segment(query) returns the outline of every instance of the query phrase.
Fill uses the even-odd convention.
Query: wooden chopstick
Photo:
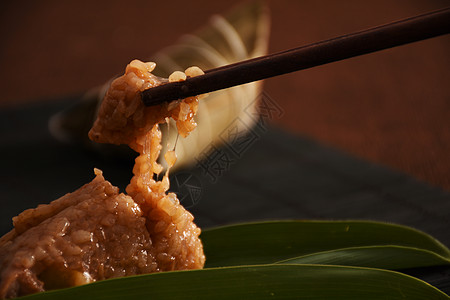
[[[185,98],[268,78],[321,65],[414,42],[450,33],[450,7],[368,29],[285,51],[240,62],[209,70],[200,76],[189,78],[185,81],[169,83],[146,90],[142,92],[142,99],[145,105],[148,106]]]

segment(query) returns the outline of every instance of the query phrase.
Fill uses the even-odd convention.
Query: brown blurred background
[[[433,185],[450,191],[450,36],[445,36],[296,73],[267,80],[263,90],[285,110],[284,116],[273,122],[294,133],[308,136],[363,158],[401,171]],[[191,32],[204,24],[212,14],[222,13],[242,1],[178,1],[149,1],[139,0],[117,1],[3,1],[0,5],[0,35],[2,40],[0,48],[0,108],[25,105],[38,101],[55,101],[60,97],[80,93],[104,82],[123,70],[125,65],[134,58],[145,59],[158,50],[176,41],[182,34]],[[275,52],[328,38],[448,6],[450,1],[428,0],[384,0],[370,1],[348,0],[343,1],[325,0],[279,0],[268,2],[272,15],[272,30],[269,51]]]

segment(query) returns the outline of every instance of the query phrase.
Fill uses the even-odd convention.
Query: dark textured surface
[[[270,126],[240,158],[233,156],[231,151],[223,150],[230,158],[235,160],[214,185],[209,177],[200,167],[193,170],[205,185],[203,198],[192,209],[200,225],[213,225],[251,220],[280,218],[321,219],[360,219],[393,222],[415,227],[431,234],[449,246],[450,236],[447,231],[450,224],[450,194],[422,183],[406,175],[355,158],[306,138],[293,136]]]

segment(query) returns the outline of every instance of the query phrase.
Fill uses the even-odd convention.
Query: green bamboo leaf
[[[376,269],[334,266],[308,265],[265,265],[261,266],[243,266],[187,271],[169,272],[107,280],[73,288],[53,291],[20,298],[24,300],[83,299],[103,299],[107,300],[130,299],[241,299],[390,299],[450,299],[447,295],[421,280],[396,272]]]
[[[254,223],[226,226],[203,231],[201,237],[204,244],[205,254],[207,258],[206,267],[260,264],[272,263],[314,253],[351,247],[374,246],[386,246],[390,245],[414,248],[430,251],[446,259],[450,259],[450,251],[442,244],[427,234],[405,226],[375,222],[359,221],[275,221],[271,222]]]
[[[362,247],[356,247],[333,250],[315,253],[286,260],[278,262],[285,264],[317,264],[336,265],[355,266],[375,268],[397,270],[420,267],[424,267],[450,264],[450,259],[441,256],[431,251],[420,249],[401,246],[366,246]]]

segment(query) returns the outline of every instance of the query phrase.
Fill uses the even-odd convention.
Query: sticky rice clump
[[[156,65],[152,62],[145,63],[138,60],[133,60],[126,68],[125,74],[112,82],[111,86],[107,92],[99,110],[97,119],[89,133],[89,136],[94,142],[116,144],[126,144],[138,152],[141,152],[143,142],[138,139],[145,139],[146,134],[157,124],[164,122],[166,117],[172,117],[176,122],[179,133],[182,137],[186,137],[196,126],[194,116],[197,111],[199,97],[190,97],[183,100],[146,107],[142,101],[140,92],[153,87],[172,81],[177,81],[184,80],[188,77],[198,76],[204,73],[197,67],[192,67],[187,69],[186,74],[180,71],[175,71],[169,78],[169,80],[157,77],[151,73]]]
[[[128,145],[138,153],[133,170],[133,175],[125,194],[105,180],[101,171],[96,168],[94,180],[79,189],[45,205],[25,211],[13,219],[14,229],[0,240],[0,298],[10,298],[47,290],[78,285],[109,278],[164,271],[194,269],[202,268],[205,261],[202,243],[199,237],[201,230],[194,223],[192,214],[185,210],[174,193],[169,193],[169,170],[157,181],[163,168],[157,161],[161,150],[161,132],[158,125],[170,117],[176,121],[179,134],[185,138],[196,126],[194,116],[197,110],[199,97],[192,97],[179,101],[145,108],[141,100],[141,91],[164,83],[169,80],[156,77],[151,73],[156,64],[134,60],[127,67],[124,75],[113,81],[99,109],[98,116],[89,134],[90,138],[96,142]],[[170,81],[178,81],[203,73],[199,68],[192,68],[182,72],[178,72],[169,77]],[[175,151],[168,151],[164,156],[170,168],[176,161]]]

